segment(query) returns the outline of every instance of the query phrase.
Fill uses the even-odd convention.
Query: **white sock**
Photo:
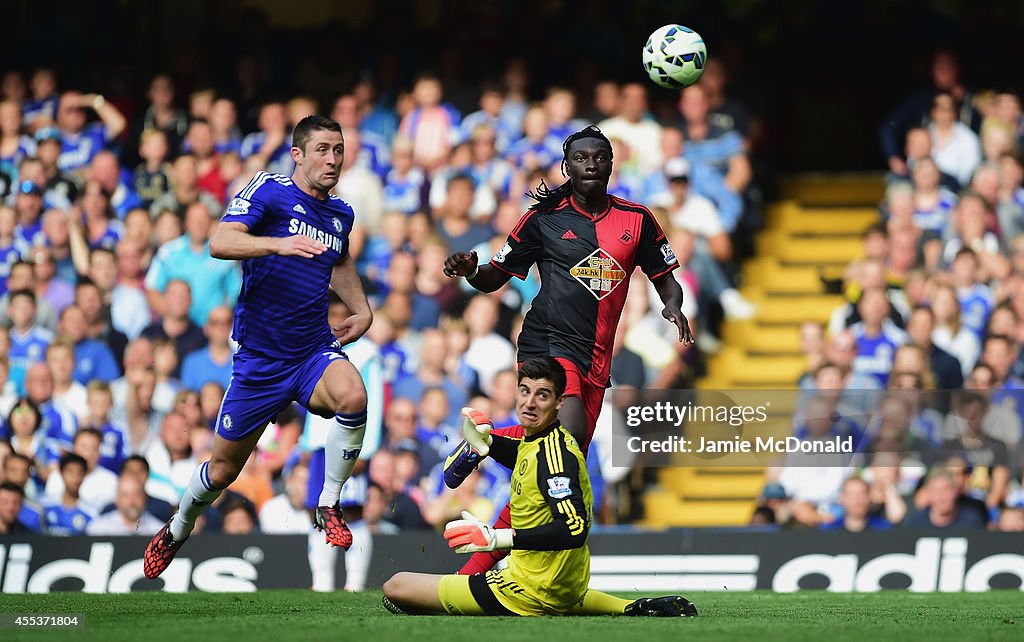
[[[339,499],[342,487],[350,476],[359,456],[366,427],[366,409],[356,413],[335,415],[337,424],[330,429],[327,437],[325,449],[325,477],[322,491],[317,506],[333,506]]]
[[[314,527],[310,531],[308,537],[307,555],[312,577],[312,590],[322,592],[335,590],[335,583],[338,549],[327,543],[322,533]]]
[[[365,520],[361,519],[355,522],[349,522],[349,527],[353,534],[353,546],[346,552],[344,561],[346,572],[344,590],[354,592],[365,590],[373,549],[373,541],[369,526]]]
[[[208,472],[209,460],[196,467],[190,480],[186,491],[183,495],[179,505],[179,509],[172,519],[170,525],[171,534],[176,541],[180,541],[188,536],[193,530],[196,520],[217,497],[222,493],[223,489],[215,489],[210,482]]]

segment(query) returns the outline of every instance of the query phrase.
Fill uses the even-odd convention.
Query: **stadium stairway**
[[[877,206],[884,190],[883,176],[877,174],[799,175],[780,181],[781,200],[767,207],[765,228],[757,235],[755,256],[742,265],[742,293],[759,307],[754,319],[724,324],[722,331],[723,348],[709,360],[707,376],[697,383],[703,391],[739,389],[793,390],[805,364],[799,345],[799,325],[805,321],[826,322],[833,309],[841,303],[841,296],[825,294],[821,277],[839,278],[844,267],[861,254],[861,233],[877,219]],[[764,468],[760,466],[736,467],[681,465],[660,470],[658,486],[646,492],[644,525],[651,527],[688,527],[739,526],[747,524],[763,487]],[[785,395],[775,394],[770,415],[774,433],[788,434],[792,407]]]

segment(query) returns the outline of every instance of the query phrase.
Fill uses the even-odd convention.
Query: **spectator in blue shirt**
[[[392,106],[394,96],[382,96],[378,98],[373,76],[365,72],[353,88],[353,94],[357,100],[361,117],[361,132],[375,134],[382,140],[389,144],[397,132],[399,124],[398,116]]]
[[[112,424],[110,420],[110,413],[113,406],[113,396],[110,385],[94,379],[86,388],[87,414],[81,423],[81,428],[91,428],[100,432],[101,436],[99,465],[115,473],[119,473],[128,454],[127,449],[127,439],[123,432]]]
[[[931,473],[925,486],[926,506],[909,514],[903,523],[903,527],[915,529],[984,529],[987,525],[983,512],[965,509],[959,501],[962,495],[961,487],[951,472],[939,469]]]
[[[820,530],[833,531],[859,532],[867,530],[890,530],[891,524],[881,516],[870,514],[869,487],[867,482],[858,477],[852,477],[844,481],[839,498],[839,503],[843,513],[837,520],[820,526]]]
[[[88,327],[85,314],[78,305],[70,305],[60,314],[59,329],[74,345],[75,361],[74,380],[84,386],[94,379],[109,383],[120,376],[120,370],[111,348],[103,342],[88,337]]]
[[[0,297],[7,292],[7,280],[12,266],[24,257],[29,248],[23,241],[15,235],[16,219],[14,209],[0,204]]]
[[[469,252],[478,244],[489,240],[493,233],[488,227],[470,219],[470,209],[473,202],[474,186],[472,178],[462,173],[449,179],[447,187],[447,200],[444,205],[441,216],[436,225],[437,233],[446,244],[451,252]]]
[[[88,277],[82,276],[76,285],[75,298],[75,305],[80,308],[85,317],[87,338],[99,341],[107,346],[111,351],[118,366],[123,362],[124,353],[128,343],[128,339],[124,334],[113,328],[110,322],[109,306],[104,302],[104,295],[99,286]],[[103,255],[109,257],[109,252],[103,251]],[[89,274],[98,273],[94,269]]]
[[[548,133],[548,121],[546,111],[538,105],[527,109],[523,122],[524,137],[511,144],[506,153],[506,157],[519,169],[532,170],[540,168],[544,170],[562,158],[562,139],[558,139]]]
[[[29,180],[23,180],[19,185],[14,198],[14,207],[17,221],[14,235],[29,246],[45,243],[45,237],[42,231],[43,189],[40,184]]]
[[[268,172],[291,175],[294,165],[290,155],[291,142],[288,138],[288,123],[285,105],[278,102],[264,104],[260,109],[258,125],[259,131],[250,134],[242,140],[240,154],[244,160],[256,156]]]
[[[504,100],[504,94],[500,86],[493,84],[488,84],[483,87],[479,102],[480,109],[467,115],[461,124],[461,134],[462,140],[468,140],[477,128],[483,126],[492,130],[496,134],[495,145],[499,152],[504,152],[511,143],[517,132],[504,121],[501,117]]]
[[[32,534],[32,530],[19,519],[24,499],[24,490],[13,482],[5,481],[0,484],[0,536],[5,535],[19,536]]]
[[[424,194],[428,183],[426,175],[421,168],[414,165],[412,140],[405,136],[396,136],[393,141],[391,152],[392,167],[384,177],[382,210],[387,211],[399,211],[407,215],[422,209],[424,205]]]
[[[713,124],[709,121],[709,106],[704,89],[698,85],[692,85],[682,91],[680,100],[681,126],[685,141],[684,155],[693,163],[711,166],[723,180],[724,186],[731,194],[742,196],[750,185],[752,178],[752,168],[740,133],[734,130],[727,130]],[[716,202],[720,209],[725,209],[722,204]],[[712,198],[711,194],[704,194]]]
[[[59,458],[63,452],[71,450],[73,440],[77,430],[77,421],[71,412],[55,404],[53,400],[54,383],[51,372],[45,363],[35,363],[28,369],[25,385],[27,399],[37,406],[41,417],[41,423],[39,430],[44,436],[44,448],[36,454],[36,467],[41,479],[46,480],[56,469]]]
[[[458,423],[462,407],[466,405],[468,398],[467,392],[449,377],[444,367],[447,356],[447,346],[444,332],[435,328],[422,330],[419,360],[419,365],[415,373],[404,374],[397,379],[392,388],[392,394],[396,397],[405,397],[411,399],[421,399],[429,388],[440,388],[444,392],[447,399],[449,411],[445,419],[447,423],[454,425]]]
[[[356,164],[364,166],[372,171],[382,178],[386,176],[390,167],[389,146],[386,139],[373,131],[365,129],[362,125],[362,120],[357,99],[354,95],[347,94],[339,97],[335,102],[332,112],[332,118],[338,122],[346,133],[353,130],[359,130],[359,148],[349,151],[357,156]]]
[[[172,279],[167,284],[164,300],[166,304],[161,318],[144,329],[141,336],[153,340],[166,338],[173,341],[178,355],[186,355],[205,346],[207,341],[202,329],[189,318],[188,312],[191,307],[191,290],[187,282],[179,279]]]
[[[95,515],[84,507],[79,500],[79,491],[86,473],[87,464],[85,458],[73,453],[67,453],[61,457],[59,464],[59,472],[64,482],[64,492],[59,502],[44,504],[43,509],[46,533],[50,535],[65,536],[85,534],[85,528]]]
[[[576,94],[567,88],[558,86],[549,88],[542,103],[547,114],[549,126],[547,134],[559,141],[563,141],[570,135],[589,125],[585,120],[576,118]]]
[[[23,134],[22,119],[22,112],[17,102],[12,100],[3,100],[0,104],[0,173],[5,174],[12,183],[18,179],[18,168],[22,159],[36,155],[36,142],[34,138]]]
[[[98,182],[103,189],[111,195],[110,205],[118,219],[124,219],[128,211],[142,206],[142,201],[136,193],[133,186],[131,177],[127,170],[122,171],[119,166],[117,157],[113,152],[103,151],[95,155],[90,164],[90,177]]]
[[[214,141],[214,148],[217,154],[234,153],[239,153],[241,148],[241,134],[237,124],[237,110],[234,103],[226,98],[218,98],[213,103],[210,110],[209,121]]]
[[[78,170],[89,164],[94,156],[107,147],[108,143],[117,138],[125,128],[126,120],[117,108],[102,96],[97,94],[82,94],[76,91],[68,91],[61,95],[57,112],[56,121],[62,135],[62,149],[57,166],[66,173]],[[92,109],[100,117],[98,122],[87,122],[85,109]]]
[[[163,314],[166,308],[165,296],[169,281],[176,279],[184,280],[189,286],[192,294],[189,315],[193,323],[199,326],[205,325],[207,316],[214,307],[221,305],[233,306],[238,296],[241,285],[241,277],[237,262],[214,259],[210,254],[209,239],[213,221],[211,212],[201,201],[188,206],[185,217],[185,234],[161,246],[153,260],[145,280],[147,295],[151,308],[158,314]]]
[[[11,322],[9,359],[10,379],[14,384],[18,395],[25,394],[24,382],[28,368],[33,364],[44,360],[46,348],[53,339],[52,333],[35,325],[36,296],[30,290],[17,290],[10,294],[8,314]]]
[[[184,388],[198,392],[206,382],[213,381],[226,388],[230,382],[233,354],[230,340],[233,318],[232,310],[224,305],[213,309],[207,318],[204,332],[208,340],[208,345],[185,356],[181,369],[181,380]]]
[[[58,165],[61,152],[63,139],[60,130],[55,127],[48,127],[38,131],[36,135],[37,144],[35,157],[23,159],[20,166],[20,174],[25,177],[34,176],[41,179],[39,184],[44,188],[43,205],[45,209],[56,209],[66,214],[78,197],[81,185],[63,172]],[[40,178],[35,172],[35,166],[39,166]]]
[[[26,467],[30,470],[33,465],[42,466],[46,459],[46,436],[42,429],[42,416],[40,410],[32,400],[25,398],[20,398],[12,407],[5,418],[6,427],[2,435],[9,445],[11,452],[8,459],[13,455],[19,455],[27,459],[30,464]],[[33,497],[37,494],[34,487],[30,493]],[[25,484],[32,483],[31,478],[26,478]],[[4,475],[8,473],[5,466]]]
[[[30,83],[32,97],[24,103],[22,108],[24,122],[28,131],[33,132],[39,128],[53,123],[56,118],[58,105],[57,80],[54,70],[50,68],[40,67],[33,72]]]
[[[112,251],[124,234],[124,228],[122,222],[118,220],[111,206],[111,194],[94,179],[88,179],[83,187],[78,203],[81,213],[81,217],[73,215],[69,218],[72,247],[84,243],[90,250],[102,247]]]

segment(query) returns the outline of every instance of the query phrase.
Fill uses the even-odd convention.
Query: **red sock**
[[[497,550],[495,551],[474,553],[462,568],[457,573],[461,575],[473,575],[485,572],[493,568],[495,564],[506,557],[510,552],[506,550]],[[511,528],[510,513],[510,508],[507,503],[494,523],[494,528]]]

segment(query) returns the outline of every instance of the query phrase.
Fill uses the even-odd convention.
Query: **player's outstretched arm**
[[[486,293],[494,292],[510,280],[512,276],[487,264],[479,266],[476,251],[468,253],[461,252],[453,254],[446,258],[443,269],[444,275],[450,278],[466,277],[470,285],[477,290]]]
[[[348,253],[333,269],[330,286],[353,313],[336,327],[332,327],[335,336],[343,346],[352,342],[363,335],[369,328],[373,320],[373,315],[353,259]]]
[[[262,257],[274,254],[312,258],[328,250],[325,245],[306,236],[298,235],[287,237],[271,237],[252,235],[245,223],[221,221],[210,238],[210,254],[215,258],[233,260]]]
[[[653,281],[653,283],[665,307],[662,312],[663,317],[672,322],[677,327],[679,334],[678,340],[685,345],[692,344],[694,339],[687,319],[681,310],[683,295],[682,289],[672,273],[668,273]]]

